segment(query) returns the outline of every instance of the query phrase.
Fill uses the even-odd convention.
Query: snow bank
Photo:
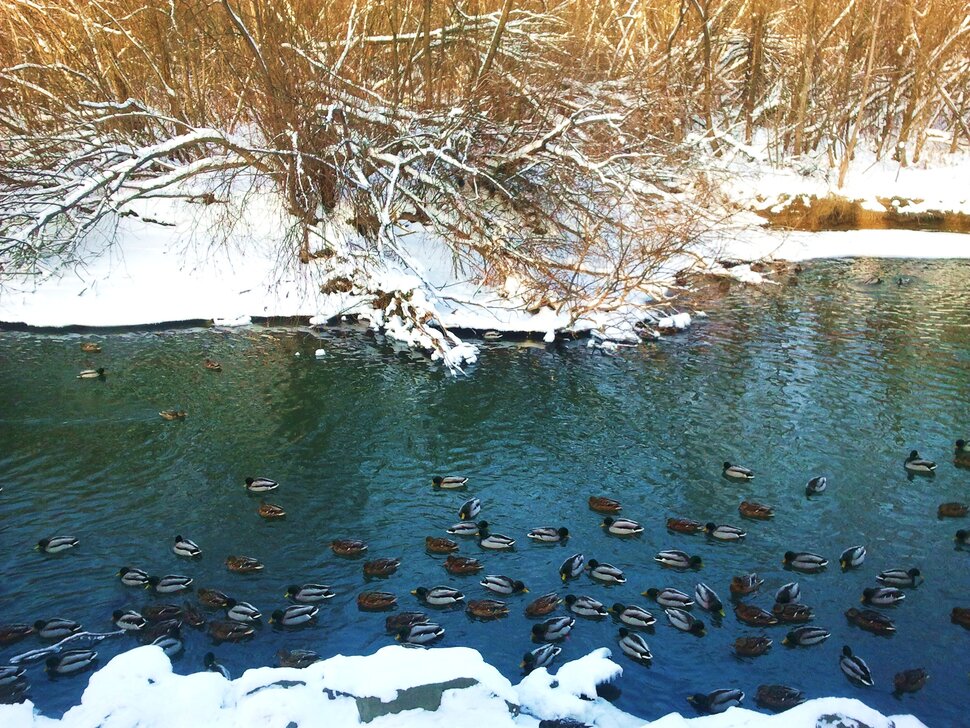
[[[723,715],[688,719],[674,713],[648,724],[596,697],[596,685],[615,679],[622,671],[604,647],[562,666],[555,676],[538,669],[514,686],[474,650],[460,647],[425,650],[389,645],[368,656],[337,656],[304,668],[254,668],[231,682],[210,671],[185,676],[173,674],[169,660],[158,646],[143,646],[117,656],[92,676],[79,705],[68,710],[60,721],[36,714],[31,703],[0,707],[0,724],[8,728],[178,728],[192,725],[219,728],[298,725],[302,727],[360,725],[364,717],[373,728],[469,725],[469,716],[474,716],[473,724],[501,728],[534,728],[543,719],[570,718],[603,728],[630,728],[646,725],[656,728],[796,728],[835,725],[837,721],[826,722],[821,716],[842,716],[856,719],[871,728],[917,728],[923,724],[911,716],[885,717],[856,700],[831,698],[813,700],[775,717],[744,709],[731,709]]]

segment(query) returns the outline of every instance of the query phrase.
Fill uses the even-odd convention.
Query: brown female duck
[[[756,606],[739,602],[735,608],[735,614],[739,621],[752,626],[762,627],[775,625],[779,623],[779,619],[772,614],[761,608]]]
[[[526,616],[533,617],[545,616],[553,612],[562,601],[558,594],[551,592],[538,597],[527,605],[525,609]]]
[[[425,547],[428,552],[434,554],[448,554],[457,551],[459,547],[458,543],[448,538],[429,536],[425,540]]]
[[[397,602],[396,596],[388,592],[376,591],[367,591],[359,594],[357,598],[357,605],[359,610],[364,611],[381,611],[393,608]]]
[[[333,553],[339,556],[349,557],[358,556],[367,550],[368,546],[363,540],[355,539],[338,539],[331,542],[330,546]]]
[[[589,496],[588,503],[590,509],[596,512],[604,514],[616,514],[621,512],[622,507],[618,500],[603,496]]]
[[[450,573],[454,575],[460,575],[477,573],[485,566],[477,559],[468,557],[449,555],[444,563],[444,568]]]
[[[764,520],[771,519],[774,515],[773,509],[769,506],[752,501],[742,501],[738,509],[741,516],[749,519]]]
[[[483,599],[481,600],[472,600],[468,601],[466,609],[468,613],[474,617],[481,619],[496,619],[508,615],[509,611],[508,605],[504,602],[490,599]]]
[[[264,565],[254,558],[246,556],[236,555],[230,555],[225,559],[225,564],[229,571],[236,573],[253,573],[264,569]]]
[[[394,573],[400,565],[400,559],[396,558],[381,558],[365,562],[363,566],[363,572],[365,576],[374,577],[385,577]]]

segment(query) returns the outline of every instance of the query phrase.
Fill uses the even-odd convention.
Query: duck
[[[626,578],[622,570],[610,564],[605,563],[601,563],[594,559],[590,559],[587,565],[590,577],[598,581],[608,584],[622,584],[626,583]]]
[[[248,624],[257,622],[262,616],[258,609],[248,602],[238,602],[234,599],[229,599],[226,605],[226,612],[228,619]]]
[[[80,350],[85,353],[101,353],[102,348],[99,344],[92,342],[80,342]]]
[[[749,595],[757,591],[764,584],[764,579],[760,578],[757,573],[751,573],[749,574],[736,576],[732,577],[730,588],[732,594],[738,596],[744,596]]]
[[[719,714],[732,707],[739,707],[745,696],[740,689],[719,689],[705,695],[700,693],[690,696],[686,699],[701,713],[710,714]]]
[[[479,498],[471,498],[463,503],[458,512],[458,516],[461,521],[470,521],[475,519],[481,511],[482,504]]]
[[[954,607],[951,612],[951,622],[964,627],[970,630],[970,608],[958,607]]]
[[[677,569],[701,569],[703,564],[701,557],[697,556],[689,556],[685,552],[677,550],[664,550],[656,554],[654,560],[665,567]]]
[[[197,606],[187,601],[185,601],[182,606],[182,612],[184,621],[192,627],[198,628],[204,626],[206,619]]]
[[[47,620],[38,620],[33,624],[33,628],[36,633],[41,639],[50,640],[60,640],[70,636],[81,631],[81,625],[77,622],[72,620],[61,618],[55,618]]]
[[[556,528],[552,527],[541,527],[530,530],[527,535],[531,540],[543,543],[557,543],[564,542],[569,536],[569,530],[565,527]]]
[[[236,555],[231,555],[226,557],[225,564],[229,571],[237,573],[252,573],[264,570],[264,565],[254,558],[248,556]]]
[[[724,616],[724,611],[723,604],[714,590],[704,583],[698,583],[695,587],[694,597],[698,605],[704,609],[717,615]]]
[[[263,493],[275,490],[279,487],[279,482],[263,477],[247,477],[245,480],[245,486],[248,491],[252,493]]]
[[[151,622],[142,630],[137,633],[140,639],[143,644],[150,644],[156,640],[169,634],[175,629],[180,629],[182,622],[176,618],[155,622]]]
[[[18,683],[24,683],[26,670],[24,667],[10,665],[12,666],[0,666],[0,688],[7,688]]]
[[[865,546],[861,545],[857,545],[845,549],[840,556],[839,561],[842,572],[847,571],[852,568],[856,568],[862,565],[867,554]]]
[[[231,681],[231,676],[227,668],[221,664],[217,662],[214,653],[209,652],[204,655],[203,662],[206,671],[217,673],[227,680]]]
[[[577,578],[583,573],[585,564],[585,559],[582,553],[576,553],[566,559],[559,568],[559,573],[562,581],[564,582],[568,580]]]
[[[705,527],[701,522],[691,519],[670,517],[666,521],[666,526],[668,530],[685,534],[693,534],[703,531]]]
[[[772,613],[780,622],[787,623],[804,623],[810,621],[814,616],[811,608],[805,605],[794,602],[780,603],[776,602],[772,608]]]
[[[735,653],[739,656],[746,657],[754,657],[766,654],[769,650],[773,642],[770,638],[759,636],[738,637],[733,644]]]
[[[553,642],[561,640],[567,637],[575,623],[575,619],[567,616],[551,618],[533,626],[531,631],[534,639],[546,642]]]
[[[170,421],[175,421],[187,419],[187,412],[183,410],[163,410],[158,413],[163,420]]]
[[[433,488],[450,490],[464,488],[468,482],[468,478],[459,476],[439,476],[435,475],[432,479]]]
[[[489,525],[487,521],[481,521],[477,523],[469,521],[463,521],[452,526],[447,529],[448,534],[460,536],[478,536],[481,531],[487,530]]]
[[[606,528],[609,533],[620,536],[631,536],[641,534],[644,529],[639,523],[633,520],[625,518],[620,518],[606,517],[600,526]]]
[[[496,534],[490,533],[487,529],[479,532],[479,547],[491,550],[507,550],[513,548],[515,544],[515,540],[507,536],[500,534]]]
[[[860,657],[854,655],[850,647],[846,644],[842,650],[842,654],[839,663],[842,672],[851,680],[870,687],[874,685],[870,669],[864,660]]]
[[[897,568],[883,571],[877,575],[876,580],[887,586],[915,588],[922,580],[921,573],[918,568],[912,568],[908,570]]]
[[[958,545],[970,545],[970,530],[960,529],[955,534],[955,540]]]
[[[662,589],[650,588],[641,594],[655,601],[661,606],[667,608],[689,609],[694,605],[694,601],[686,594],[676,589],[667,587]]]
[[[589,618],[596,619],[602,618],[609,615],[603,604],[597,600],[591,597],[583,595],[578,596],[570,594],[565,597],[564,601],[568,609],[578,615]]]
[[[422,601],[431,606],[445,607],[454,605],[464,600],[464,595],[459,590],[444,586],[438,586],[430,589],[423,587],[418,587],[410,593],[416,596]]]
[[[177,535],[172,549],[173,553],[178,556],[188,558],[195,558],[202,556],[202,551],[196,543],[179,535]]]
[[[652,660],[652,654],[644,638],[637,633],[631,631],[624,627],[620,627],[618,634],[618,641],[621,651],[635,661],[646,664]]]
[[[431,622],[426,622],[401,629],[397,634],[396,639],[404,643],[419,645],[424,645],[435,641],[443,637],[445,631],[442,626]]]
[[[789,551],[784,554],[783,563],[787,568],[808,573],[816,573],[821,571],[827,566],[828,562],[825,558],[816,554],[809,552],[797,552]]]
[[[508,605],[503,601],[488,599],[483,599],[479,600],[471,600],[467,602],[466,611],[474,617],[481,619],[494,619],[509,615],[509,610]]]
[[[588,505],[590,509],[596,512],[606,514],[617,514],[621,512],[622,507],[619,501],[605,496],[590,496],[588,500]]]
[[[95,651],[84,649],[64,650],[57,655],[50,657],[46,660],[46,671],[52,675],[71,675],[82,671],[92,666],[99,654]]]
[[[956,502],[948,502],[941,504],[938,508],[938,518],[958,518],[965,517],[970,509],[970,508],[967,504]]]
[[[112,617],[114,624],[120,629],[127,631],[138,631],[144,628],[147,624],[147,620],[139,612],[132,610],[114,610]]]
[[[204,362],[204,366],[207,370],[217,372],[222,372],[222,367],[220,363],[210,358],[205,358]]]
[[[800,587],[798,582],[790,582],[785,584],[776,591],[775,598],[775,602],[781,604],[796,602],[800,596]]]
[[[359,594],[356,600],[358,609],[362,611],[381,611],[394,608],[397,603],[397,599],[395,595],[391,593],[382,591],[366,591]]]
[[[519,580],[514,580],[509,577],[502,575],[488,575],[479,583],[488,590],[501,595],[509,595],[519,593],[527,593],[528,591],[525,584]]]
[[[77,375],[76,379],[104,379],[106,372],[105,368],[101,367],[95,369],[87,369],[83,370]]]
[[[332,541],[330,545],[332,552],[339,556],[350,557],[357,556],[367,551],[368,546],[364,541],[357,539],[338,539]]]
[[[269,520],[285,518],[286,514],[285,510],[280,506],[272,503],[263,503],[258,506],[257,513],[259,517]]]
[[[703,621],[697,619],[687,612],[678,608],[667,608],[665,612],[671,625],[682,631],[688,632],[697,636],[703,636],[706,631]]]
[[[449,555],[442,566],[451,574],[456,575],[472,574],[477,572],[485,567],[477,558]]]
[[[277,652],[277,657],[280,667],[299,669],[303,669],[320,660],[320,656],[312,650],[300,649],[288,650],[282,649]]]
[[[782,643],[789,646],[810,646],[819,644],[830,637],[830,633],[823,628],[811,626],[803,626],[788,632]]]
[[[765,520],[773,518],[774,514],[773,508],[769,506],[752,501],[741,501],[738,509],[741,516],[745,518],[757,520]]]
[[[754,605],[740,602],[736,604],[734,611],[736,616],[739,621],[752,626],[761,627],[772,626],[778,624],[780,620],[771,613]]]
[[[227,620],[214,620],[208,623],[208,631],[211,637],[217,642],[238,642],[253,636],[255,632],[255,628],[251,625],[241,623]]]
[[[363,572],[365,576],[372,577],[386,577],[396,572],[399,567],[401,562],[399,558],[388,557],[368,561],[363,564]]]
[[[45,553],[54,554],[62,552],[78,546],[80,540],[74,537],[55,536],[44,538],[39,540],[35,548]]]
[[[774,684],[772,685],[759,685],[756,694],[756,703],[760,706],[777,712],[781,712],[795,707],[806,700],[803,692],[789,686]]]
[[[863,590],[863,594],[861,600],[862,604],[877,606],[893,606],[898,604],[905,599],[905,593],[899,589],[894,587],[880,587],[876,588],[870,587]]]
[[[448,538],[428,536],[425,540],[425,547],[428,552],[434,554],[448,554],[457,551],[459,547],[458,543]]]
[[[849,622],[865,630],[880,635],[888,635],[896,632],[896,628],[891,619],[876,611],[867,609],[861,610],[854,608],[850,608],[844,613]]]
[[[305,625],[312,621],[317,615],[319,608],[313,605],[301,604],[296,604],[288,606],[281,610],[275,610],[271,616],[270,623],[278,624],[284,627],[292,627]]]
[[[739,480],[752,480],[754,477],[754,473],[748,468],[725,461],[723,464],[723,475],[729,478]]]
[[[924,668],[915,668],[896,673],[893,680],[894,692],[897,695],[904,693],[913,693],[918,691],[924,687],[929,676],[927,672]]]
[[[746,537],[746,532],[736,527],[729,525],[718,525],[713,522],[708,522],[705,527],[706,534],[711,537],[718,540],[727,541],[737,541]]]
[[[214,589],[200,588],[197,592],[197,597],[204,606],[211,608],[224,608],[230,597],[222,592]]]
[[[548,667],[561,652],[562,648],[557,645],[546,643],[535,649],[524,654],[523,659],[520,666],[526,674],[538,668]]]
[[[955,444],[954,455],[954,464],[959,467],[970,467],[970,445],[965,439],[958,439]]]
[[[172,620],[179,620],[182,616],[182,610],[180,606],[172,604],[149,604],[142,608],[141,614],[148,622],[157,623]]]
[[[819,495],[825,491],[827,487],[827,478],[824,476],[817,476],[808,481],[805,491],[807,496]]]
[[[912,450],[910,454],[904,462],[904,466],[906,470],[912,473],[923,474],[931,474],[935,472],[936,468],[936,463],[930,460],[921,458],[917,450]]]
[[[0,625],[0,646],[5,646],[15,644],[33,633],[33,626],[25,623],[16,623],[12,624]]]
[[[171,658],[178,654],[184,649],[184,645],[181,639],[179,627],[176,626],[171,628],[167,634],[157,637],[151,644],[158,647],[163,651],[165,655]]]
[[[531,617],[546,616],[556,609],[562,600],[556,592],[549,592],[538,597],[527,605],[524,611],[527,617]]]
[[[407,611],[388,616],[385,620],[385,630],[390,633],[397,633],[402,629],[412,626],[416,624],[427,623],[429,619],[428,615],[422,612]]]
[[[638,606],[633,605],[627,606],[620,603],[614,603],[609,611],[623,623],[641,629],[648,629],[654,626],[656,622],[656,618],[648,611]]]
[[[118,575],[123,585],[133,587],[145,587],[148,585],[149,575],[143,570],[126,566],[119,570]]]

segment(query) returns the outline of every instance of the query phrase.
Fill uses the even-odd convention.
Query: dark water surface
[[[856,696],[884,713],[912,712],[931,725],[953,725],[965,719],[970,633],[948,621],[953,605],[970,606],[970,552],[954,549],[953,533],[970,522],[935,518],[939,502],[970,499],[970,472],[952,465],[952,441],[970,437],[970,262],[856,261],[817,262],[801,274],[798,286],[731,291],[687,334],[614,357],[593,355],[580,345],[560,348],[503,344],[487,346],[470,377],[451,378],[419,357],[358,332],[324,332],[322,344],[306,332],[201,330],[83,337],[104,345],[99,356],[79,352],[81,337],[0,333],[0,624],[68,616],[93,631],[109,631],[112,610],[141,607],[152,599],[146,591],[122,587],[115,573],[123,565],[195,577],[195,586],[219,588],[271,614],[291,582],[323,582],[337,590],[310,629],[282,632],[265,623],[253,642],[214,649],[233,673],[274,662],[278,648],[311,647],[323,656],[371,652],[393,641],[383,631],[384,614],[358,613],[354,597],[367,587],[396,592],[402,609],[419,608],[411,588],[451,583],[473,598],[489,596],[474,577],[450,577],[423,547],[426,535],[445,535],[465,497],[480,496],[493,529],[518,539],[514,553],[484,553],[474,541],[463,540],[460,553],[484,559],[486,571],[524,579],[531,593],[510,598],[512,615],[494,624],[471,621],[462,610],[434,614],[448,632],[441,644],[473,646],[514,682],[530,637],[524,604],[545,591],[560,589],[557,566],[574,551],[625,569],[629,583],[608,589],[581,577],[567,591],[648,607],[660,620],[649,640],[655,664],[644,669],[614,651],[624,669],[618,706],[650,720],[673,710],[690,713],[687,694],[737,685],[753,700],[756,685],[783,681],[813,696]],[[754,569],[767,580],[762,592],[748,601],[770,609],[776,587],[795,578],[831,639],[816,648],[782,647],[785,627],[755,629],[739,624],[731,611],[701,639],[675,631],[641,591],[669,585],[691,593],[701,579],[728,601],[730,576]],[[890,612],[899,634],[881,638],[849,625],[843,615],[883,568],[921,568],[927,581]],[[49,681],[37,663],[28,669],[32,697],[45,714],[56,715],[77,702],[88,676]],[[585,502],[591,493],[615,496],[646,529],[642,537],[627,541],[607,536]],[[367,539],[370,557],[401,556],[402,568],[387,580],[364,582],[360,560],[339,559],[327,548],[332,538]],[[667,533],[664,522],[673,515],[747,526],[748,538],[738,545]],[[600,645],[615,647],[617,624],[579,620],[559,659],[574,659]],[[289,512],[284,522],[263,522],[242,485],[246,475],[267,475],[283,483],[269,499]],[[817,551],[833,561],[826,572],[805,576],[783,570],[782,555],[787,549]],[[869,662],[876,687],[851,686],[837,666],[843,643]],[[703,555],[705,566],[698,574],[663,570],[651,560],[662,547]],[[925,690],[898,700],[891,695],[894,672],[919,665],[932,674]],[[204,633],[185,628],[187,649],[174,663],[177,672],[198,671],[211,644]],[[776,640],[768,656],[739,661],[730,650],[735,637],[763,632]],[[907,479],[901,463],[912,448],[940,462],[936,478]],[[530,544],[525,532],[542,525],[567,525],[573,535],[565,547]],[[57,534],[78,536],[82,545],[64,555],[46,556],[31,549],[40,537]],[[251,577],[226,572],[224,556],[241,553],[262,559],[266,571]],[[864,568],[842,575],[835,563],[841,550],[859,542],[870,551]],[[745,497],[775,506],[772,522],[742,521],[736,508]],[[758,472],[755,481],[741,485],[721,478],[723,460],[744,463]],[[467,493],[431,491],[434,473],[469,475]],[[177,532],[198,541],[205,555],[191,563],[170,552]],[[860,282],[874,274],[911,276],[911,285],[867,287]],[[136,644],[125,636],[99,644],[101,663]],[[818,473],[829,476],[829,492],[809,502],[804,483]],[[107,381],[77,381],[76,373],[91,364],[108,368]],[[0,661],[42,644],[32,637],[0,651]],[[185,422],[162,422],[156,412],[169,407],[190,411]],[[206,355],[224,362],[222,374],[202,369]],[[320,344],[328,356],[313,360]]]

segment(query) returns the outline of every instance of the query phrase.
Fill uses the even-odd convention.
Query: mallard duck
[[[703,531],[705,527],[701,522],[692,519],[678,518],[668,518],[666,522],[667,529],[678,533],[689,534],[697,533]]]
[[[187,601],[184,601],[182,607],[183,620],[190,626],[197,628],[205,625],[206,619],[197,606]]]
[[[80,350],[85,353],[101,353],[102,348],[99,344],[92,342],[80,342]]]
[[[740,689],[719,689],[707,694],[698,693],[686,698],[697,711],[706,714],[719,714],[732,707],[739,707],[745,696]]]
[[[782,644],[790,646],[810,646],[819,644],[830,637],[830,633],[820,627],[808,626],[803,626],[790,631],[783,640]]]
[[[877,575],[876,579],[883,584],[889,586],[915,588],[922,580],[921,573],[918,568],[912,568],[908,570],[898,569],[886,570]]]
[[[970,545],[970,530],[961,529],[956,532],[955,536],[955,540],[958,545]]]
[[[557,528],[551,527],[542,527],[533,529],[527,534],[530,539],[538,542],[549,543],[557,543],[565,541],[569,535],[568,529],[564,527]]]
[[[733,577],[730,586],[730,590],[733,595],[739,596],[743,596],[751,594],[757,591],[764,584],[764,579],[760,578],[757,573],[752,573]]]
[[[487,589],[498,594],[505,595],[509,595],[517,593],[526,593],[529,591],[521,580],[514,580],[509,577],[501,575],[486,575],[480,583],[480,584]]]
[[[782,604],[796,602],[800,596],[800,585],[796,582],[791,582],[785,584],[776,591],[775,598],[775,602]]]
[[[214,653],[209,652],[204,655],[203,662],[206,671],[217,673],[227,680],[231,681],[231,676],[227,668],[221,664],[217,662]]]
[[[576,553],[565,560],[561,565],[559,569],[559,573],[562,581],[564,582],[568,580],[577,578],[583,573],[585,564],[585,559],[582,553]]]
[[[218,372],[222,371],[222,367],[220,363],[207,357],[204,361],[204,366],[207,370],[212,371]]]
[[[473,574],[481,570],[484,566],[480,561],[474,558],[461,556],[449,555],[444,562],[443,566],[450,574],[457,575]]]
[[[452,476],[434,476],[432,479],[433,488],[438,489],[459,489],[465,487],[468,481],[468,477]]]
[[[114,624],[120,629],[127,631],[138,631],[144,628],[147,624],[146,618],[136,611],[132,610],[114,610],[112,617]]]
[[[489,330],[484,332],[482,336],[484,340],[489,341],[495,341],[503,339],[503,335],[501,332],[494,330]]]
[[[727,461],[723,462],[723,474],[725,477],[737,480],[750,480],[754,478],[754,473],[749,469],[738,465],[734,465]]]
[[[391,557],[386,557],[365,562],[363,566],[363,572],[365,576],[372,577],[386,577],[396,572],[400,565],[400,559]]]
[[[339,539],[331,542],[330,546],[333,553],[339,556],[350,557],[358,556],[368,550],[368,546],[364,541],[357,539]]]
[[[465,521],[447,528],[447,533],[453,535],[469,537],[479,535],[480,531],[486,531],[489,525],[487,521],[481,521],[477,523]]]
[[[268,503],[263,503],[258,506],[257,513],[260,517],[268,520],[285,518],[286,514],[285,510],[279,505]]]
[[[926,670],[922,668],[916,668],[896,673],[893,680],[894,691],[897,695],[903,693],[913,693],[918,691],[924,687],[929,676]]]
[[[545,642],[554,642],[564,639],[570,632],[575,623],[575,619],[567,616],[551,618],[533,626],[531,631],[534,639]]]
[[[794,688],[782,685],[760,685],[757,690],[755,701],[760,706],[778,712],[785,711],[798,705],[806,700],[803,692]]]
[[[923,474],[931,474],[935,472],[936,467],[936,463],[930,460],[921,458],[917,450],[912,450],[910,454],[904,462],[904,466],[906,470],[912,473]]]
[[[397,600],[396,596],[392,593],[380,591],[367,591],[360,593],[357,597],[357,605],[359,610],[364,611],[381,611],[390,609],[396,606]]]
[[[396,640],[410,644],[423,645],[433,642],[441,638],[445,632],[444,628],[440,625],[431,622],[427,622],[400,629],[396,637]]]
[[[466,611],[474,617],[481,619],[494,619],[509,615],[509,610],[508,606],[505,602],[489,599],[483,599],[479,600],[471,600],[467,602]]]
[[[652,660],[652,655],[644,638],[640,635],[624,627],[620,627],[618,635],[618,641],[621,651],[635,661],[646,664]]]
[[[214,620],[208,623],[208,631],[211,637],[217,642],[238,642],[253,636],[255,632],[255,628],[251,625],[225,620]]]
[[[806,486],[806,496],[818,495],[824,492],[827,487],[827,478],[824,476],[818,476],[809,480]]]
[[[187,412],[183,410],[163,410],[158,413],[163,420],[170,421],[184,420],[187,416]]]
[[[202,551],[196,543],[177,534],[172,550],[174,554],[181,557],[192,558],[202,556]]]
[[[737,638],[734,643],[734,649],[736,654],[743,657],[754,657],[766,654],[769,650],[773,642],[770,638],[759,636],[747,636]]]
[[[552,592],[540,596],[528,604],[524,609],[526,616],[531,617],[546,616],[556,609],[562,600],[556,593]]]
[[[857,545],[845,549],[840,556],[839,560],[840,566],[843,571],[847,571],[851,568],[856,568],[862,565],[867,554],[865,546],[861,545]]]
[[[427,614],[420,612],[407,611],[388,616],[385,620],[385,630],[390,633],[396,633],[402,629],[412,626],[416,624],[426,623],[430,620]]]
[[[794,602],[780,603],[776,602],[772,608],[772,613],[780,622],[789,623],[804,623],[813,619],[813,613],[810,607]]]
[[[783,563],[787,568],[808,573],[815,573],[820,571],[826,567],[829,562],[824,558],[816,554],[808,552],[797,552],[789,551],[784,554]]]
[[[214,589],[199,588],[197,592],[197,597],[204,606],[211,608],[224,608],[230,597],[222,592]]]
[[[894,587],[883,587],[873,588],[871,587],[864,589],[861,601],[864,604],[876,606],[893,606],[899,603],[905,599],[905,593]]]
[[[938,508],[938,518],[956,518],[965,517],[970,509],[967,504],[956,502],[949,502],[941,504]]]
[[[601,563],[594,559],[590,559],[587,565],[590,577],[601,582],[609,584],[622,584],[626,583],[626,578],[622,570],[610,564]]]
[[[79,539],[72,537],[57,536],[40,539],[35,548],[45,553],[52,554],[59,553],[75,547],[79,544]]]
[[[683,551],[675,550],[665,550],[659,552],[653,559],[664,567],[679,569],[700,569],[703,564],[701,557],[697,556],[690,556]]]
[[[557,645],[546,643],[524,655],[520,666],[526,674],[536,669],[544,667],[548,667],[561,652],[562,648]]]
[[[896,628],[891,619],[876,611],[867,609],[861,610],[854,608],[850,608],[844,613],[849,622],[865,630],[875,634],[884,635],[892,634],[896,632]]]
[[[419,587],[410,592],[428,605],[442,607],[452,606],[464,600],[464,595],[459,590],[444,586],[438,586],[430,589],[423,587]]]
[[[703,636],[706,631],[704,623],[687,612],[682,609],[670,607],[664,610],[668,620],[672,626],[679,630],[691,633],[697,636]]]
[[[606,528],[609,533],[620,536],[629,536],[641,534],[644,529],[640,524],[633,520],[625,518],[620,518],[606,517],[600,526]]]
[[[76,379],[104,379],[106,372],[105,368],[101,367],[96,369],[87,369],[83,370],[77,375]]]
[[[704,528],[708,536],[718,540],[727,541],[737,541],[745,538],[746,532],[736,527],[729,525],[718,525],[713,522],[708,522]]]
[[[176,626],[171,628],[168,634],[157,637],[151,644],[162,649],[165,655],[171,658],[180,653],[184,648],[184,644],[181,638],[179,627]]]
[[[716,592],[704,583],[698,583],[695,587],[694,597],[699,606],[708,611],[721,616],[724,616],[723,604]]]
[[[482,504],[479,498],[471,498],[463,503],[458,512],[459,519],[463,521],[470,521],[475,519],[481,511]]]
[[[158,594],[177,593],[191,590],[192,578],[184,575],[166,575],[161,577],[153,576],[147,580],[147,585],[152,588]]]
[[[623,623],[641,629],[647,629],[652,627],[656,622],[656,618],[648,611],[638,606],[626,606],[620,603],[616,603],[608,610]]]
[[[288,606],[281,610],[275,610],[271,616],[270,623],[276,624],[286,627],[293,627],[306,625],[314,619],[317,615],[319,608],[313,605],[305,604],[296,604]]]
[[[238,602],[234,599],[229,599],[226,605],[226,613],[228,618],[234,621],[245,623],[254,623],[261,619],[261,614],[257,608],[247,602]]]
[[[157,623],[172,620],[179,620],[182,615],[182,610],[180,606],[173,604],[150,604],[143,607],[141,613],[144,618],[150,622]]]
[[[742,501],[739,506],[738,510],[740,515],[745,518],[759,520],[765,520],[773,518],[774,514],[773,508],[753,501]]]
[[[50,640],[60,640],[78,632],[81,630],[81,625],[77,622],[72,620],[61,618],[55,618],[47,620],[39,620],[34,623],[33,628],[36,633],[41,639]]]
[[[78,673],[92,666],[99,654],[95,651],[83,649],[64,650],[57,655],[50,657],[46,660],[46,669],[48,673],[55,675],[69,675]]]
[[[159,638],[167,635],[174,629],[180,629],[182,622],[176,618],[155,622],[151,622],[143,629],[137,633],[140,639],[143,644],[150,644]]]
[[[7,688],[12,685],[25,682],[25,675],[26,671],[24,667],[11,665],[9,666],[0,666],[0,688]]]
[[[507,536],[500,534],[495,534],[491,533],[487,530],[480,530],[478,542],[481,548],[492,550],[507,550],[513,548],[515,544],[515,540]]]
[[[964,627],[970,630],[970,608],[954,607],[951,612],[951,622]]]
[[[762,627],[777,625],[780,621],[774,615],[759,607],[741,602],[735,605],[734,611],[738,620],[751,626]]]
[[[458,543],[447,538],[428,536],[425,540],[425,548],[429,553],[438,554],[448,554],[457,551],[459,547]]]
[[[226,557],[225,564],[228,570],[235,573],[253,573],[264,569],[264,565],[254,558],[248,556],[236,555],[231,555]]]
[[[854,655],[850,647],[846,645],[842,650],[842,655],[839,662],[840,670],[851,680],[870,687],[874,685],[870,669],[863,659]]]
[[[33,633],[33,626],[23,623],[15,623],[13,624],[0,625],[0,646],[5,646],[15,644]]]
[[[126,566],[121,568],[118,573],[122,583],[126,586],[135,587],[144,587],[148,585],[149,574],[143,570]]]
[[[666,608],[670,607],[682,609],[689,609],[694,605],[694,601],[686,594],[676,589],[672,588],[656,589],[658,588],[650,588],[641,594],[655,601],[661,606]]]
[[[280,667],[303,669],[320,660],[320,656],[315,652],[311,650],[302,649],[288,650],[282,649],[277,652],[278,663]]]
[[[248,491],[252,493],[262,493],[272,491],[279,487],[279,482],[263,477],[247,477],[245,480],[245,486]]]
[[[590,496],[588,500],[588,505],[590,509],[596,512],[606,514],[617,514],[621,512],[622,508],[620,502],[611,498],[603,496]]]
[[[569,610],[581,616],[589,618],[598,619],[609,615],[603,604],[594,598],[584,595],[578,596],[570,594],[565,597],[564,601]]]

